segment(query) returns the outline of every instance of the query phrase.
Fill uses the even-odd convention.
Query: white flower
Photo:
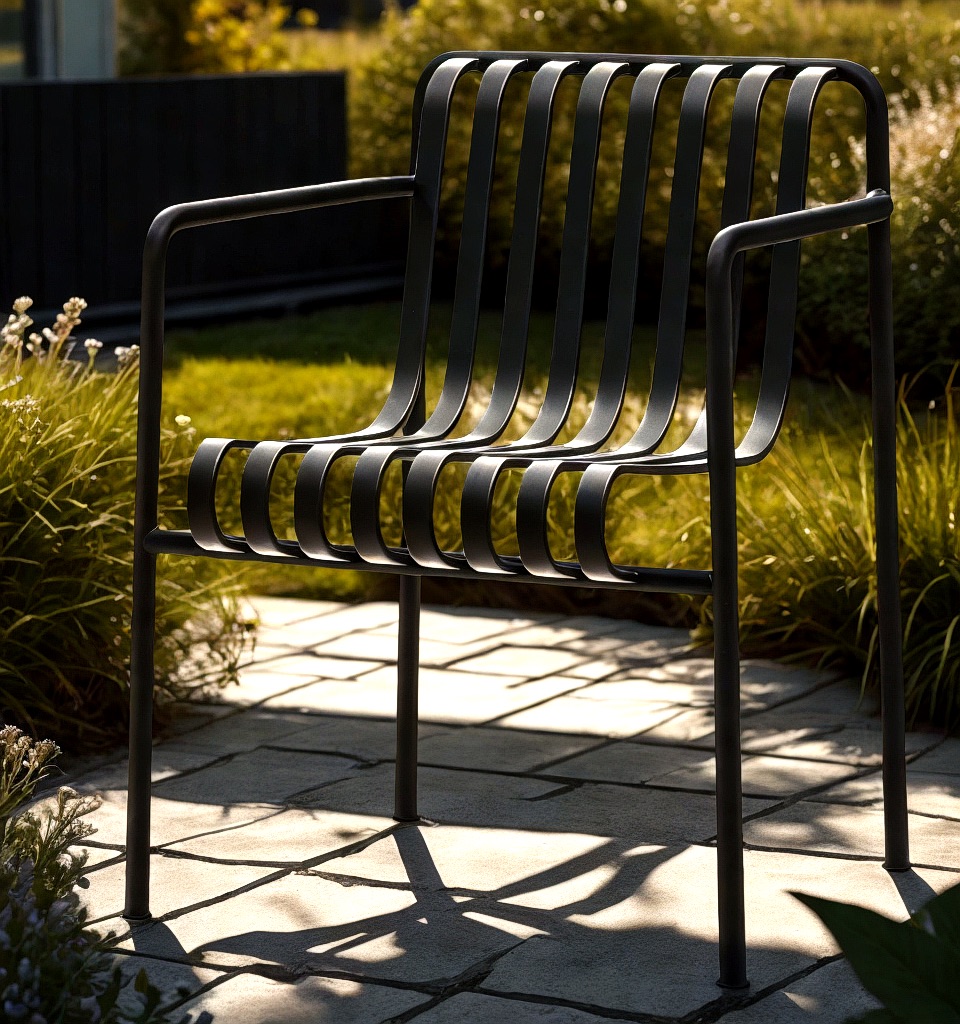
[[[14,301],[13,306],[14,311],[19,315],[23,314],[33,305],[33,300],[27,296],[21,296]]]
[[[92,338],[85,340],[84,345],[88,352],[95,352],[103,348],[103,343],[95,339]]]
[[[178,426],[182,427],[186,427],[190,425],[191,421],[191,417],[187,415],[181,414],[175,417],[175,422]]]

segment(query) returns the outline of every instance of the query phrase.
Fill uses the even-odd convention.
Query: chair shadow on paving
[[[288,876],[286,887],[275,882],[238,898],[245,905],[199,927],[208,937],[194,946],[194,929],[174,920],[135,928],[132,943],[137,951],[153,957],[246,970],[272,980],[295,983],[313,974],[399,988],[397,995],[418,992],[425,999],[466,989],[538,998],[589,1011],[665,1014],[678,1017],[723,998],[714,985],[716,952],[713,935],[712,875],[702,878],[703,891],[691,893],[692,902],[675,897],[669,884],[652,899],[641,894],[652,875],[686,852],[678,848],[648,847],[631,850],[612,840],[521,879],[483,893],[448,887],[423,835],[429,828],[406,826],[379,840],[394,845],[408,883],[378,886],[373,880],[312,873]],[[764,955],[765,980],[791,975],[799,966],[796,950],[767,949]],[[284,1020],[299,1020],[295,1009],[299,998],[306,1010],[317,997],[311,988],[294,985],[284,989]],[[218,926],[242,921],[269,922],[272,915],[277,927],[257,927],[217,934]],[[675,919],[695,913],[694,904],[703,907],[701,920],[685,925]],[[311,923],[330,913],[335,923]]]
[[[576,777],[562,760],[538,775],[436,766],[421,768],[421,811],[440,822],[401,827],[389,820],[393,764],[373,755],[386,721],[326,718],[325,726],[348,730],[368,755],[254,745],[236,756],[174,776],[157,786],[161,815],[181,824],[154,855],[157,883],[207,870],[218,887],[205,898],[185,898],[159,921],[134,928],[127,950],[220,974],[209,986],[216,1024],[227,1011],[226,994],[259,986],[265,999],[282,991],[285,1024],[310,1019],[318,1003],[359,1008],[374,990],[394,1013],[461,991],[554,1003],[589,1014],[648,1014],[677,1020],[697,1011],[721,1012],[723,996],[716,987],[716,875],[712,795],[702,779],[700,791],[621,783]],[[820,791],[812,801],[748,798],[747,852],[747,912],[752,998],[832,958],[836,949],[814,918],[788,894],[793,889],[869,905],[893,917],[916,908],[937,889],[955,877],[942,870],[892,879],[870,852],[862,861],[809,855],[811,849],[851,851],[851,818],[882,842],[880,813],[855,792],[860,805],[826,803]],[[663,770],[664,747],[631,741],[627,753],[652,772]],[[225,804],[203,775],[223,770],[236,776],[235,802]],[[539,736],[512,728],[505,741],[529,748]],[[616,748],[594,737],[589,754]],[[188,820],[198,811],[209,823],[198,830]],[[709,751],[680,749],[702,764]],[[304,790],[304,776],[318,781],[327,772],[325,783]],[[387,1020],[364,1009],[358,1022]],[[341,1007],[329,1020],[352,1021]]]

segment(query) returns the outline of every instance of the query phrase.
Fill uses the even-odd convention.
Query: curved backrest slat
[[[732,111],[721,213],[721,228],[748,219],[751,207],[756,166],[756,154],[762,105],[764,97],[771,82],[783,75],[783,65],[757,65],[746,72],[739,83]],[[732,279],[734,318],[733,336],[735,345],[739,336],[744,259],[742,253],[734,263]],[[704,450],[707,442],[706,414],[704,409],[695,423],[683,447],[692,451]]]
[[[563,428],[573,400],[579,364],[590,232],[597,165],[604,106],[610,88],[616,78],[630,70],[627,63],[604,61],[593,66],[584,77],[577,103],[559,267],[557,308],[547,387],[539,414],[522,439],[523,444],[536,445],[549,444]]]
[[[775,441],[783,420],[791,377],[800,259],[800,241],[775,245],[771,259],[766,331],[759,393],[755,416],[737,452],[741,460],[757,461],[769,451]],[[836,70],[827,66],[801,70],[792,83],[785,112],[776,210],[778,214],[803,209],[805,205],[811,132],[815,104],[822,85],[836,77]]]
[[[546,62],[534,75],[527,100],[517,175],[514,218],[508,264],[498,365],[488,407],[475,427],[465,439],[482,443],[496,438],[507,424],[519,399],[525,367],[533,292],[534,272],[545,176],[556,94],[562,80],[576,69],[576,61],[556,61]]]
[[[503,98],[509,80],[526,65],[524,60],[501,60],[493,63],[483,74],[476,101],[466,182],[446,374],[437,404],[423,428],[423,434],[444,434],[456,423],[467,401],[475,357],[482,281],[488,222]]]
[[[679,392],[686,326],[694,232],[696,221],[702,161],[710,100],[719,81],[733,71],[729,64],[704,64],[693,71],[685,88],[681,106],[668,223],[657,337],[657,346],[649,398],[641,423],[629,444],[631,450],[648,451],[656,447],[664,437],[673,417]]]
[[[422,382],[435,242],[439,211],[439,196],[451,107],[456,86],[464,74],[481,66],[478,58],[465,56],[448,58],[434,71],[427,85],[420,114],[414,193],[412,203],[398,353],[393,382],[385,404],[371,427],[401,423],[414,405]]]
[[[637,76],[631,92],[624,142],[616,225],[613,244],[604,349],[594,405],[588,418],[575,440],[577,445],[590,449],[598,447],[609,437],[622,410],[629,372],[636,304],[643,216],[646,202],[656,112],[664,83],[681,69],[678,64],[654,63],[642,69]]]
[[[434,63],[418,91],[416,180],[402,318],[400,363],[382,419],[412,407],[411,395],[422,386],[422,370],[444,149],[453,93],[464,73],[483,70],[473,118],[447,364],[440,396],[424,427],[408,439],[443,443],[464,412],[474,374],[478,323],[502,106],[509,82],[520,72],[533,71],[525,105],[497,366],[489,398],[474,427],[451,444],[458,449],[499,443],[515,411],[524,379],[546,170],[559,86],[570,74],[583,78],[576,104],[560,256],[553,344],[543,400],[530,428],[512,445],[517,452],[552,445],[567,423],[578,382],[593,207],[604,111],[612,84],[623,75],[634,77],[625,124],[602,361],[586,422],[564,448],[569,451],[597,452],[609,439],[622,416],[628,386],[645,208],[648,198],[653,142],[664,84],[674,75],[687,78],[675,123],[675,143],[652,380],[643,413],[630,440],[609,457],[654,452],[675,419],[680,390],[704,149],[715,89],[728,76],[739,79],[731,110],[720,227],[750,218],[761,112],[769,85],[778,78],[792,79],[786,103],[776,209],[779,214],[804,207],[813,109],[822,84],[837,76],[857,84],[851,72],[820,61],[627,57],[597,55],[453,54]],[[799,242],[774,247],[771,263],[766,337],[758,408],[737,455],[741,458],[761,458],[773,443],[782,421],[790,375],[799,260]],[[701,413],[679,451],[699,452],[706,447],[706,423]],[[739,257],[733,269],[734,338],[738,335],[744,259]]]

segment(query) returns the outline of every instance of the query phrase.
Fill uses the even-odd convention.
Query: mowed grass
[[[362,427],[374,418],[389,388],[396,354],[400,307],[395,301],[329,308],[309,315],[173,332],[168,339],[165,408],[168,419],[188,414],[197,437],[296,438],[342,433]],[[699,481],[649,478],[623,482],[615,491],[609,540],[621,560],[707,566],[710,557],[680,539],[705,506],[706,492]],[[259,565],[243,567],[251,591],[352,600],[383,594],[385,582],[372,574]],[[547,379],[554,325],[552,316],[539,312],[532,317],[524,392],[510,432],[518,434],[534,417]],[[624,440],[640,417],[656,346],[654,328],[637,327],[631,369],[631,393],[618,437]],[[475,398],[464,417],[468,423],[492,385],[501,326],[498,315],[483,312],[479,323]],[[427,405],[435,399],[442,384],[451,311],[448,304],[432,310],[427,350]],[[576,425],[588,415],[588,388],[599,372],[603,343],[603,325],[590,321],[584,326],[581,382],[571,418]],[[550,513],[557,554],[572,557],[572,504],[576,479],[562,478]],[[688,342],[684,377],[689,387],[686,422],[698,412],[705,366],[702,335],[693,331]],[[511,503],[519,477],[506,479],[493,530],[506,551],[515,551]],[[435,517],[439,531],[452,547],[459,541],[458,496],[455,485],[438,502]],[[794,402],[792,417],[811,422],[829,398],[822,388],[801,385],[802,400]],[[349,541],[346,472],[328,505],[333,530]],[[276,511],[278,525],[289,527],[289,493],[295,470],[295,459],[278,472]],[[382,506],[385,529],[399,535],[399,480],[390,479]],[[747,406],[756,390],[756,378],[748,375],[738,385]],[[236,526],[228,492],[224,517]]]
[[[743,648],[748,654],[816,661],[861,676],[867,688],[877,685],[875,544],[872,522],[872,452],[868,403],[838,387],[796,379],[780,440],[769,458],[737,475],[741,543],[740,604]],[[197,437],[294,438],[346,432],[371,422],[389,388],[396,349],[399,303],[385,302],[323,310],[310,316],[177,333],[170,338],[165,407],[167,416],[189,415]],[[941,399],[911,403],[908,389],[901,396],[899,424],[902,577],[909,712],[912,718],[952,725],[960,722],[960,468],[960,406],[952,377]],[[607,545],[615,562],[710,568],[709,496],[705,477],[631,477],[618,482],[608,508]],[[510,604],[606,612],[689,626],[703,643],[712,639],[710,600],[655,595],[594,605],[586,592],[461,583],[454,589],[427,591],[436,598],[467,604]],[[250,592],[362,601],[390,595],[395,581],[369,573],[247,564],[241,571]],[[546,379],[553,325],[549,315],[533,317],[524,394],[509,430],[520,433],[536,414]],[[557,482],[547,519],[551,545],[556,557],[576,557],[572,531],[576,476],[570,473]],[[476,417],[492,382],[500,324],[495,315],[481,316],[477,381],[465,418]],[[654,331],[637,328],[625,418],[638,421],[655,350]],[[580,389],[570,415],[574,428],[589,415],[589,381],[597,376],[602,352],[602,326],[585,325]],[[448,550],[459,546],[459,491],[456,470],[443,480],[433,514],[438,537]],[[501,552],[516,553],[514,505],[520,475],[508,473],[496,497],[492,533]],[[349,542],[349,460],[344,460],[329,489],[324,521],[333,539]],[[434,401],[442,382],[450,309],[439,306],[432,321],[427,350],[427,403]],[[704,364],[701,334],[690,332],[684,376],[687,398],[678,417],[688,423],[700,410]],[[290,508],[297,459],[289,459],[278,470],[271,507],[277,531],[291,536]],[[386,478],[380,517],[387,540],[400,541],[400,470]],[[745,372],[736,381],[739,429],[745,429],[757,386],[756,373]],[[225,472],[223,519],[228,528],[238,527],[235,503],[241,459]],[[617,435],[624,440],[629,425],[621,421]]]

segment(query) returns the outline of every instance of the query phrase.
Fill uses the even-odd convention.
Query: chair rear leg
[[[399,821],[418,821],[417,800],[418,689],[420,607],[421,601],[421,579],[417,576],[402,576],[400,580],[399,603],[397,715],[397,735],[394,818]]]
[[[900,597],[896,445],[896,388],[892,326],[892,282],[889,221],[869,225],[870,295],[874,469],[878,617],[883,743],[882,770],[884,805],[885,843],[885,868],[889,871],[904,871],[910,868],[905,753],[905,718]]]
[[[154,665],[156,557],[138,547],[134,557],[134,582],[131,630],[131,659],[128,798],[127,811],[126,871],[126,891],[124,917],[132,920],[149,918],[151,777],[152,767],[152,726]]]

